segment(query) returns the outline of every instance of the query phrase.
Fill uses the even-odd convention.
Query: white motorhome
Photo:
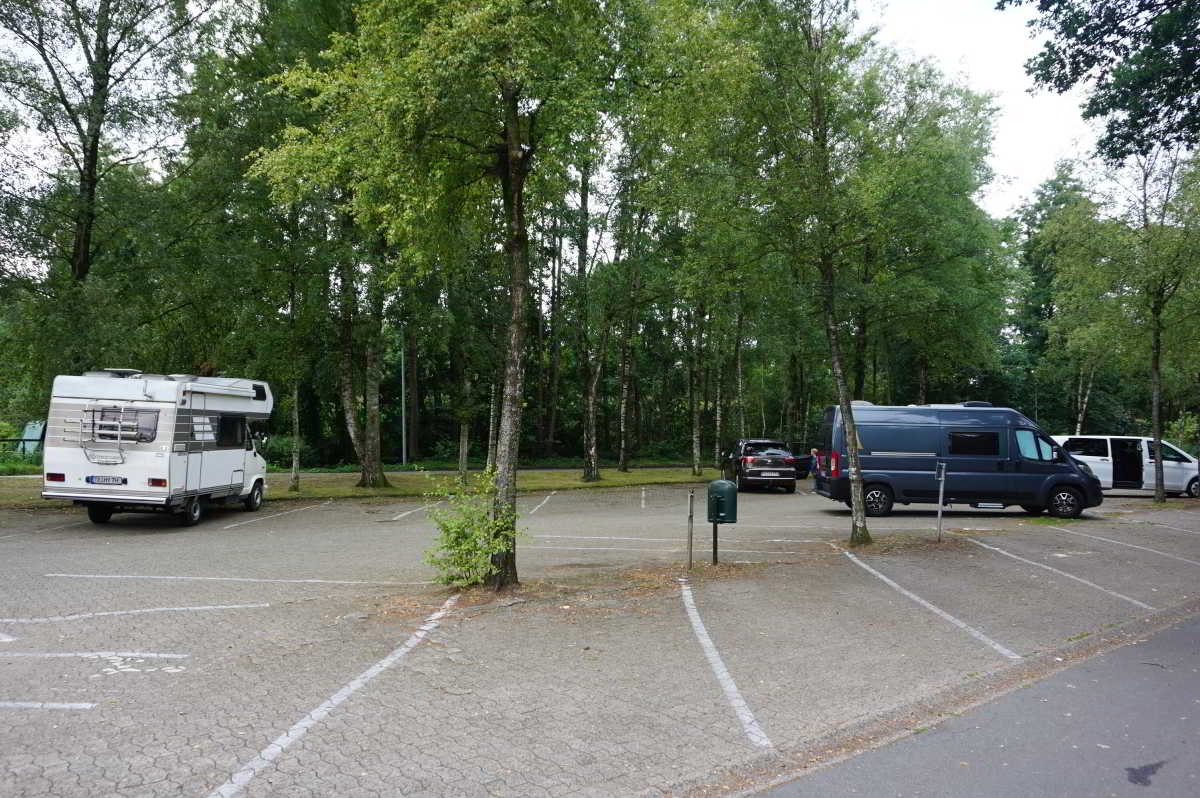
[[[1053,437],[1072,457],[1088,465],[1100,481],[1102,489],[1154,489],[1154,453],[1153,438],[1140,436],[1078,435],[1058,435]],[[1200,475],[1196,459],[1168,442],[1162,441],[1164,491],[1173,494],[1185,493],[1191,497],[1200,497]]]
[[[148,374],[132,369],[105,369],[78,376],[66,375],[55,377],[47,422],[43,463],[43,498],[68,499],[85,506],[93,523],[106,523],[114,512],[174,512],[184,526],[198,523],[207,503],[241,504],[249,511],[258,510],[264,502],[266,462],[256,449],[249,423],[268,419],[274,400],[267,382],[245,379]]]

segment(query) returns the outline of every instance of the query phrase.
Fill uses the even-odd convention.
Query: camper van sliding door
[[[1113,479],[1112,484],[1114,488],[1126,488],[1139,489],[1143,487],[1144,480],[1143,465],[1146,454],[1143,449],[1143,441],[1139,438],[1112,438]]]
[[[947,500],[953,499],[971,502],[1003,502],[1009,498],[1010,484],[1007,474],[1008,456],[1007,430],[1002,428],[984,429],[976,427],[945,428],[945,460],[947,467],[947,479],[945,489]]]

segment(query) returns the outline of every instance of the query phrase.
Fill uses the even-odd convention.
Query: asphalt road
[[[720,529],[721,568],[686,569],[688,490],[679,486],[566,492],[521,496],[520,592],[502,596],[480,591],[459,596],[437,584],[422,554],[436,536],[428,501],[268,503],[261,512],[213,511],[196,527],[178,527],[163,517],[128,515],[96,527],[79,510],[0,511],[0,796],[587,796],[745,793],[816,764],[908,734],[1053,671],[1200,613],[1200,502],[1178,499],[1158,508],[1139,498],[1113,500],[1074,523],[1033,522],[1018,511],[952,510],[938,544],[933,511],[904,509],[871,525],[877,546],[846,553],[849,520],[846,508],[816,496],[754,493],[741,495],[738,524]],[[697,497],[696,563],[707,561],[709,532]]]
[[[1200,796],[1200,621],[1190,620],[1140,642],[1094,658],[887,747],[870,752],[764,793],[764,798],[813,798],[855,795],[885,797],[974,796],[978,798],[1089,796]]]

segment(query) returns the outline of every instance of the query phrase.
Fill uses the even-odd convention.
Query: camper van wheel
[[[243,501],[243,505],[246,511],[254,512],[260,509],[263,503],[263,490],[261,481],[256,481],[251,491]]]
[[[891,490],[885,485],[876,484],[867,486],[864,492],[864,505],[866,515],[876,517],[890,515],[893,504],[893,498]]]
[[[182,511],[179,516],[179,523],[183,526],[192,526],[197,524],[201,519],[203,512],[202,506],[199,497],[193,497],[184,504]]]
[[[97,524],[103,524],[108,522],[111,518],[113,511],[110,506],[99,504],[89,504],[87,507],[87,512],[90,522]]]
[[[1044,507],[1037,505],[1021,505],[1021,507],[1027,514],[1036,516],[1041,514],[1045,511]]]
[[[1200,478],[1193,478],[1188,484],[1186,490],[1186,496],[1193,498],[1200,498]]]
[[[1081,514],[1083,507],[1082,499],[1075,489],[1068,487],[1060,487],[1055,489],[1051,495],[1049,503],[1050,514],[1058,518],[1075,518]]]

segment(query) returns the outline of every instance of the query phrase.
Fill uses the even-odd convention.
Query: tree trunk
[[[489,385],[489,413],[487,437],[487,451],[485,469],[492,470],[496,465],[496,444],[498,433],[499,404],[498,399],[497,382],[493,379]]]
[[[1096,371],[1096,364],[1094,360],[1090,366],[1085,386],[1083,379],[1083,371],[1081,367],[1080,376],[1080,385],[1077,420],[1075,428],[1075,435],[1081,435]]]
[[[1152,429],[1154,452],[1155,503],[1165,503],[1163,460],[1161,453],[1162,425],[1161,410],[1161,364],[1162,310],[1161,304],[1156,297],[1151,307],[1151,366],[1152,388]]]
[[[510,316],[496,459],[494,518],[504,524],[507,547],[492,557],[494,571],[488,583],[497,590],[518,583],[515,535],[516,513],[516,469],[520,439],[524,377],[524,350],[526,334],[526,306],[529,293],[529,258],[523,192],[533,150],[525,140],[520,115],[521,95],[514,81],[504,80],[501,91],[504,114],[504,146],[497,163],[502,188],[506,238],[504,246],[510,269]]]
[[[743,319],[743,313],[740,307],[736,318],[735,339],[735,351],[734,355],[736,379],[736,392],[735,401],[738,413],[738,439],[746,439],[745,399],[743,373],[742,343]]]
[[[688,369],[688,395],[691,424],[692,450],[692,476],[700,476],[702,472],[700,460],[701,456],[701,427],[699,390],[702,335],[702,321],[704,314],[702,306],[694,313],[694,325]]]
[[[365,421],[362,434],[363,442],[362,472],[357,487],[377,488],[390,486],[383,470],[381,450],[380,411],[380,387],[382,379],[381,356],[383,329],[384,294],[378,273],[379,264],[373,264],[371,273],[368,277],[368,325],[363,349],[364,359],[363,379],[364,388]]]
[[[300,454],[301,440],[299,402],[300,393],[298,379],[294,378],[292,388],[291,426],[292,436],[292,457],[291,472],[288,485],[287,492],[300,492]]]
[[[606,322],[603,326],[602,334],[593,357],[594,362],[588,367],[589,375],[586,389],[584,436],[584,471],[582,479],[586,482],[599,481],[601,478],[598,460],[597,431],[597,413],[599,388],[605,350],[608,339],[608,326]]]

